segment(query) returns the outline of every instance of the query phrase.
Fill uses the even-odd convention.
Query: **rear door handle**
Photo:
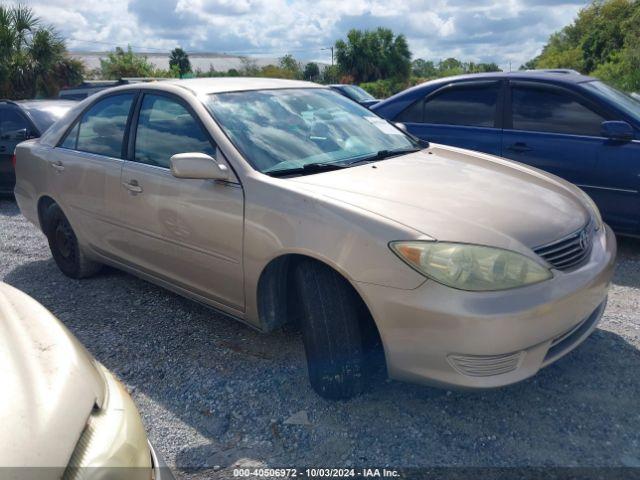
[[[50,162],[49,162],[51,167],[55,169],[56,171],[61,172],[63,171],[65,167],[61,161],[52,161]]]
[[[527,152],[532,150],[533,149],[526,144],[527,143],[521,142],[517,142],[507,147],[507,149],[514,152],[519,153]]]
[[[141,193],[143,192],[143,188],[139,185],[138,181],[134,179],[133,179],[128,182],[122,182],[122,185],[133,194]]]

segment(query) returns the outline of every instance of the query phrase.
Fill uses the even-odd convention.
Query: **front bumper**
[[[358,288],[369,308],[377,325],[383,342],[389,375],[397,379],[461,388],[491,388],[511,384],[527,378],[575,348],[594,330],[603,312],[616,257],[616,241],[612,231],[607,226],[597,233],[589,259],[579,267],[568,272],[554,271],[554,279],[531,286],[502,292],[466,292],[452,289],[430,280],[414,290],[402,290],[368,284],[358,284]]]

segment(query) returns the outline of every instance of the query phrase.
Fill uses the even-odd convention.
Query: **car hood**
[[[28,466],[33,467],[51,467],[40,472],[44,477],[59,478],[69,460],[94,405],[102,405],[105,393],[105,381],[94,365],[92,357],[64,326],[49,312],[29,296],[4,283],[0,283],[0,377],[4,394],[0,398],[0,415],[2,427],[0,434],[0,467]]]
[[[580,198],[576,188],[556,177],[518,163],[487,155],[456,148],[432,144],[430,148],[419,152],[347,169],[298,177],[291,179],[314,192],[352,205],[395,221],[437,240],[482,244],[518,250],[528,254],[530,248],[549,243],[578,230],[588,222],[590,213]]]

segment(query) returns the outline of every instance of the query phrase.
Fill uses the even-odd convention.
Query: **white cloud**
[[[108,50],[129,44],[140,50],[156,51],[167,50],[179,45],[191,52],[226,52],[279,56],[289,52],[302,59],[330,60],[329,53],[320,49],[344,37],[350,28],[372,28],[383,26],[406,35],[415,57],[438,59],[454,56],[464,60],[493,61],[503,66],[511,62],[516,66],[536,55],[550,34],[570,22],[588,0],[294,0],[89,0],[82,2],[75,0],[32,0],[29,4],[42,19],[58,28],[67,39],[71,50]]]

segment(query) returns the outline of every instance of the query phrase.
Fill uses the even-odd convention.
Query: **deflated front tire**
[[[339,274],[321,263],[311,260],[302,260],[295,266],[295,282],[299,289],[300,307],[302,315],[301,328],[307,359],[310,383],[318,394],[328,399],[348,399],[361,393],[365,383],[365,350],[358,317],[362,314],[355,291]]]

